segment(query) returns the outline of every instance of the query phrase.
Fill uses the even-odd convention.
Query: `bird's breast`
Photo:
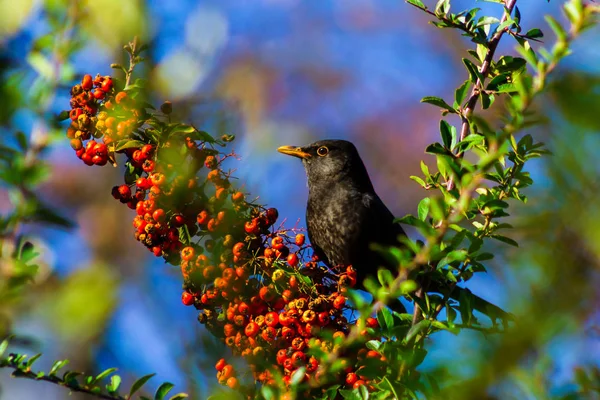
[[[364,206],[361,194],[347,191],[337,191],[333,189],[315,196],[313,192],[309,197],[306,216],[310,241],[322,250],[331,265],[350,264],[354,262],[353,256],[356,252],[361,228],[363,224]]]

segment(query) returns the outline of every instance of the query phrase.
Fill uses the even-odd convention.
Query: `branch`
[[[482,79],[478,78],[472,90],[466,106],[461,114],[461,118],[462,122],[461,127],[459,141],[463,141],[469,134],[469,120],[477,103],[479,97],[480,91],[483,87],[483,81],[487,76],[489,72],[489,68],[492,62],[498,45],[503,35],[508,29],[508,27],[497,31],[488,43],[488,51],[479,70]],[[501,25],[508,20],[516,4],[516,0],[505,0],[505,10],[499,25]],[[447,190],[450,191],[454,188],[454,182],[453,177],[450,177],[447,184]],[[464,152],[458,152],[457,155],[460,159],[464,156]]]

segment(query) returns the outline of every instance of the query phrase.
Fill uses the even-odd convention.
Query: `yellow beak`
[[[308,153],[302,151],[302,148],[293,146],[282,146],[277,149],[278,152],[300,158],[305,159],[310,157],[312,156]]]

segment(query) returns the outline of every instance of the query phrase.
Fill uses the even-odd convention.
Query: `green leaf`
[[[179,400],[184,399],[189,397],[189,395],[185,393],[181,392],[183,393],[179,393],[169,398],[169,400]]]
[[[459,250],[454,250],[450,252],[438,262],[437,267],[439,268],[457,261],[459,262],[463,262],[467,257],[467,251],[463,249]]]
[[[482,83],[484,80],[477,67],[472,61],[466,58],[462,59],[469,73],[471,78],[471,81],[474,85],[479,79]]]
[[[425,319],[412,326],[405,338],[405,342],[410,342],[415,336],[428,329],[431,325],[431,321]]]
[[[494,235],[490,235],[490,237],[495,239],[513,246],[518,247],[518,243],[514,240],[512,239],[501,235],[493,234]]]
[[[393,316],[391,312],[388,308],[384,307],[377,312],[377,319],[379,326],[380,326],[389,330],[393,328],[394,326],[394,321]]]
[[[365,345],[368,349],[377,351],[381,348],[382,344],[380,341],[376,340],[369,340]]]
[[[54,375],[63,367],[70,362],[68,361],[70,360],[57,360],[52,366],[48,374],[49,376],[53,376]]]
[[[10,336],[4,340],[0,343],[0,357],[2,356],[8,347],[9,341],[13,336]]]
[[[497,18],[493,17],[485,16],[480,18],[476,26],[477,27],[481,27],[487,25],[495,24],[500,22]]]
[[[420,177],[416,176],[410,176],[410,179],[413,180],[418,183],[422,186],[424,187],[428,185]]]
[[[462,107],[467,98],[471,84],[471,80],[466,80],[455,92],[455,101],[458,107]]]
[[[94,378],[94,382],[100,381],[101,380],[105,378],[109,375],[117,370],[117,368],[109,368],[99,374]]]
[[[145,145],[145,143],[141,141],[137,140],[133,140],[125,139],[118,142],[115,151],[118,151],[130,148],[140,148]]]
[[[421,9],[425,10],[428,8],[419,0],[405,0],[406,2],[415,6]]]
[[[304,367],[300,367],[293,373],[290,379],[290,384],[291,386],[295,386],[299,384],[302,380],[304,377],[306,372],[306,368]]]
[[[153,373],[144,376],[135,381],[132,386],[129,393],[128,398],[132,398],[133,394],[134,394],[150,379],[156,375],[157,374]]]
[[[545,19],[546,21],[554,32],[558,39],[562,41],[566,40],[568,36],[567,33],[561,25],[552,16],[546,14]]]
[[[453,144],[456,140],[456,128],[444,120],[442,119],[440,122],[440,130],[443,143],[445,148],[452,149]]]
[[[160,385],[155,394],[154,399],[155,400],[163,400],[164,398],[167,394],[174,386],[175,385],[169,382],[164,382],[164,383]]]
[[[29,368],[33,365],[35,361],[41,357],[42,355],[40,352],[29,359],[26,364],[26,367]],[[1,351],[0,354],[1,356]]]
[[[378,279],[379,283],[383,286],[389,286],[394,280],[394,278],[391,272],[387,269],[379,269],[377,272]]]
[[[430,204],[431,200],[427,197],[421,200],[418,205],[418,217],[421,221],[425,221],[429,212]]]
[[[527,32],[524,36],[530,39],[534,39],[543,37],[544,36],[542,31],[541,30],[537,28],[533,28],[528,31]]]
[[[431,154],[436,154],[447,155],[451,154],[450,152],[439,143],[435,143],[428,145],[425,150],[426,153]]]
[[[424,97],[421,101],[422,103],[426,103],[434,105],[444,109],[452,113],[457,113],[455,109],[448,104],[442,99],[438,97],[428,96],[429,97]]]
[[[448,331],[455,335],[457,335],[460,331],[460,329],[450,327],[450,326],[443,322],[435,320],[432,321],[432,326],[438,329]]]
[[[338,391],[340,395],[341,395],[344,400],[363,400],[357,389],[353,390],[346,390],[342,389]]]
[[[107,390],[110,392],[117,392],[122,380],[120,376],[118,375],[113,375],[112,377],[111,375],[110,383],[106,385]]]

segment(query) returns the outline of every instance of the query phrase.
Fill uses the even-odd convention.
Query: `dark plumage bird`
[[[303,147],[285,146],[277,148],[279,152],[301,158],[306,171],[309,190],[306,218],[309,238],[315,253],[327,266],[346,265],[353,265],[357,272],[357,287],[362,289],[364,280],[367,275],[376,275],[377,269],[382,266],[397,274],[397,265],[391,265],[377,252],[371,249],[370,245],[374,243],[385,246],[399,246],[399,237],[406,235],[401,226],[394,222],[395,217],[378,196],[375,191],[363,162],[355,146],[350,142],[343,140],[322,140]],[[487,313],[489,306],[502,311],[484,300],[474,296],[474,309]],[[458,298],[461,291],[468,291],[458,287],[452,293],[452,298]],[[400,309],[400,303],[396,302],[394,309]],[[442,292],[434,287],[429,291]]]

